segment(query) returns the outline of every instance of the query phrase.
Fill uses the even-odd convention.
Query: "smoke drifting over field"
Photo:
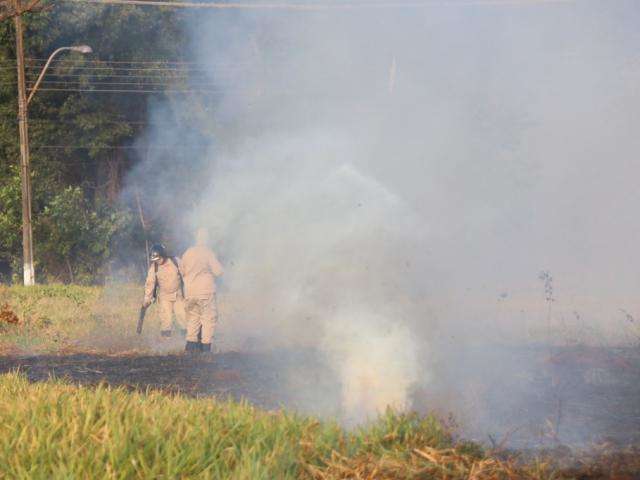
[[[190,216],[191,226],[206,225],[226,266],[221,295],[228,295],[229,311],[219,328],[226,347],[312,346],[322,350],[342,381],[344,415],[352,420],[365,417],[389,404],[405,405],[415,384],[429,385],[434,375],[429,362],[435,356],[442,362],[469,343],[547,341],[574,320],[581,329],[586,321],[619,341],[625,326],[619,307],[640,314],[640,307],[631,295],[640,287],[635,262],[640,224],[637,218],[639,163],[634,159],[640,144],[633,119],[640,109],[639,89],[640,9],[635,1],[456,5],[454,1],[425,8],[360,9],[318,12],[219,12],[200,14],[192,26],[195,59],[212,67],[212,80],[220,91],[204,118],[215,145],[206,152],[212,176]],[[544,288],[537,275],[544,269],[554,274],[554,323],[548,321]],[[184,166],[184,175],[203,175]],[[166,136],[160,128],[155,134],[159,141]]]

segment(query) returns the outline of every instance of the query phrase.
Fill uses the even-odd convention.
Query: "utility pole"
[[[32,216],[32,204],[28,125],[28,105],[34,95],[54,57],[62,51],[74,51],[84,54],[91,53],[92,49],[86,45],[60,47],[51,54],[27,97],[25,73],[25,65],[22,14],[40,10],[39,4],[41,0],[28,0],[26,4],[21,4],[21,0],[7,0],[0,3],[0,21],[13,16],[15,31],[18,98],[18,111],[20,150],[20,168],[22,204],[23,268],[24,286],[31,286],[35,284],[35,277],[33,257]]]
[[[31,183],[28,132],[27,103],[24,60],[23,27],[21,16],[23,12],[18,0],[14,0],[14,21],[16,41],[17,78],[18,88],[18,110],[20,149],[20,168],[22,199],[23,268],[24,286],[30,286],[35,284],[33,257]]]

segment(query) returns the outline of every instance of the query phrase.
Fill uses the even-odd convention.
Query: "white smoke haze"
[[[223,92],[204,110],[215,146],[206,152],[212,175],[189,217],[192,226],[207,226],[226,268],[220,295],[224,307],[219,332],[224,348],[312,347],[323,352],[341,380],[343,416],[358,421],[388,406],[407,407],[412,389],[435,379],[434,357],[441,365],[468,345],[565,342],[561,334],[580,342],[624,341],[622,309],[640,315],[636,255],[640,221],[637,217],[640,137],[634,127],[640,101],[637,85],[640,7],[634,1],[587,1],[556,4],[437,5],[422,9],[353,10],[317,13],[255,12],[199,14],[193,23],[194,57],[213,68],[212,80]],[[547,269],[554,276],[555,301],[550,318],[539,273]],[[184,175],[197,175],[185,164]],[[162,142],[161,128],[154,135]]]
[[[321,348],[342,382],[345,413],[349,418],[363,419],[381,411],[388,405],[403,406],[417,370],[412,338],[406,326],[412,286],[407,277],[407,263],[414,254],[412,250],[420,229],[412,210],[378,181],[361,173],[351,161],[358,156],[343,133],[328,130],[323,132],[295,131],[280,135],[269,135],[245,142],[241,149],[243,157],[218,156],[213,192],[194,217],[195,224],[210,226],[225,259],[229,259],[224,279],[233,315],[222,321],[221,329],[227,348],[248,348],[243,339],[253,338],[252,347],[271,348],[280,347]]]
[[[330,364],[338,374],[342,389],[342,406],[346,416],[345,421],[352,424],[357,424],[384,412],[387,406],[401,412],[410,407],[409,393],[418,381],[425,382],[427,378],[420,378],[418,372],[419,361],[415,339],[407,327],[394,319],[365,312],[351,311],[347,310],[330,319],[320,345],[330,358]]]

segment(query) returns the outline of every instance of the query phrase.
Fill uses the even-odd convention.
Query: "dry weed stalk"
[[[315,480],[343,480],[347,479],[370,480],[386,479],[391,480],[426,479],[453,480],[474,480],[514,479],[522,480],[541,478],[516,465],[513,461],[494,458],[482,458],[462,453],[453,448],[439,449],[425,446],[411,450],[408,456],[399,454],[377,455],[373,453],[347,458],[334,452],[324,468],[309,465],[307,471]]]

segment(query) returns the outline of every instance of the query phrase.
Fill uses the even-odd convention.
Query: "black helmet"
[[[166,258],[166,251],[165,247],[161,244],[155,244],[151,247],[150,254],[150,261],[154,262],[159,260],[162,258]]]

